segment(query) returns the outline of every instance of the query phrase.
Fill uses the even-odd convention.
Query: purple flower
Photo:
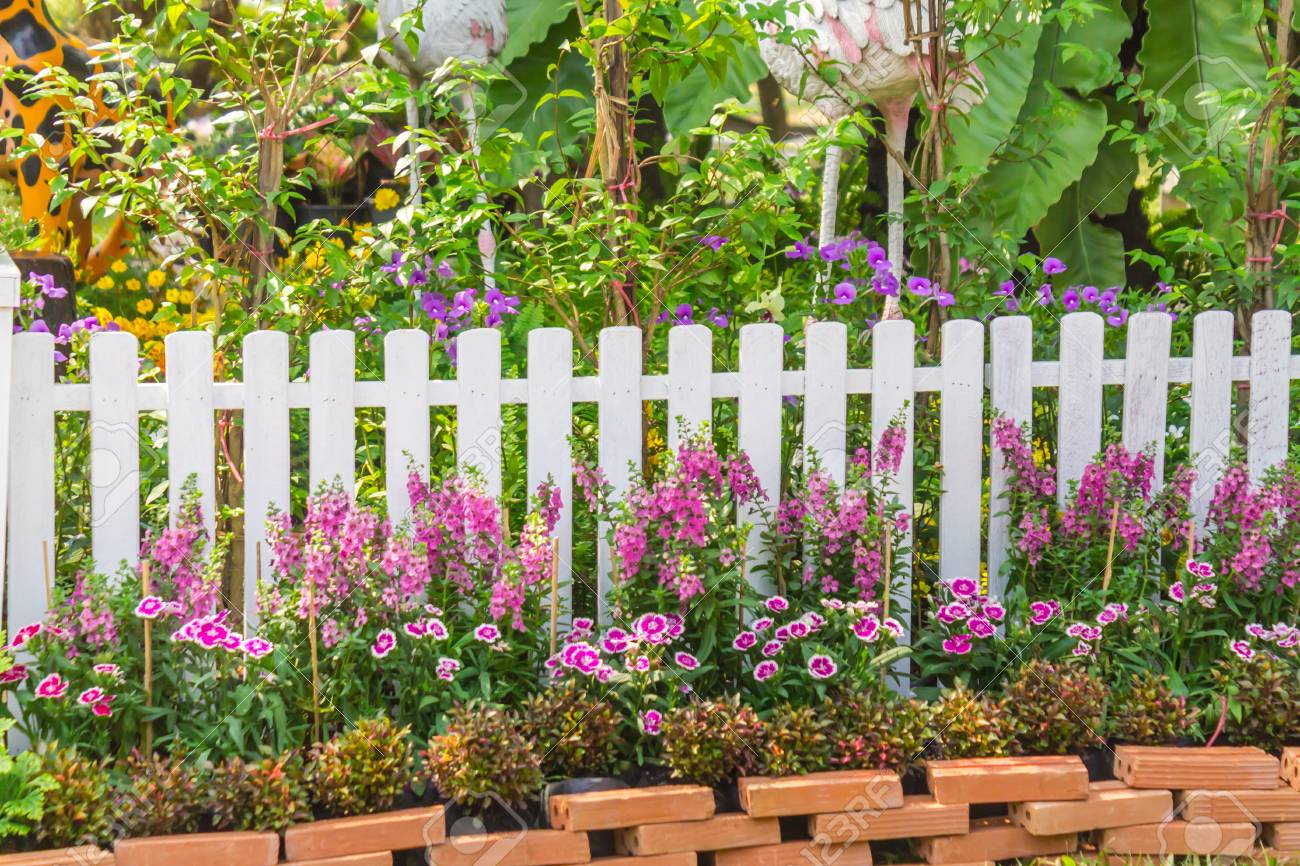
[[[699,660],[694,656],[685,652],[680,651],[674,654],[674,660],[678,666],[686,670],[696,670],[699,666]]]
[[[873,270],[880,271],[890,270],[892,266],[888,259],[886,250],[881,246],[872,242],[868,250],[867,263]]]
[[[1042,261],[1042,270],[1044,274],[1050,276],[1065,272],[1068,269],[1064,262],[1057,258],[1049,256]]]
[[[1080,295],[1083,301],[1089,304],[1096,304],[1100,297],[1099,290],[1094,286],[1089,285],[1083,288]]]
[[[955,296],[950,292],[941,288],[936,288],[934,295],[934,301],[941,307],[948,307],[955,304]]]
[[[993,294],[996,296],[1006,297],[1010,297],[1014,295],[1016,291],[1016,285],[1014,280],[1009,279],[1001,282]]]
[[[910,294],[918,296],[927,296],[931,294],[933,289],[931,281],[925,277],[912,276],[907,281],[907,288]]]
[[[754,668],[753,675],[756,681],[761,682],[768,680],[778,671],[778,663],[769,659],[761,661]]]
[[[801,260],[809,258],[815,251],[813,247],[805,241],[796,241],[793,247],[787,250],[785,254],[788,259],[795,260]]]
[[[699,241],[702,245],[710,247],[713,251],[717,252],[729,241],[729,237],[713,234],[709,234],[699,238]]]
[[[1038,291],[1039,303],[1042,306],[1048,306],[1053,302],[1054,298],[1051,285],[1045,283],[1040,286]]]
[[[1126,323],[1130,314],[1127,309],[1120,309],[1119,311],[1107,316],[1107,321],[1110,326],[1115,327],[1121,327]]]
[[[1061,299],[1062,306],[1068,311],[1072,312],[1077,310],[1080,305],[1080,298],[1079,293],[1075,288],[1071,287],[1063,292]]]
[[[400,251],[393,252],[389,262],[381,265],[380,270],[385,273],[392,275],[398,274],[403,263],[404,258]]]
[[[673,323],[677,325],[689,325],[693,323],[692,313],[693,313],[691,304],[687,303],[682,303],[676,307]]]
[[[445,280],[454,277],[455,273],[449,259],[442,259],[437,265],[434,272],[440,278]]]
[[[728,315],[720,311],[717,307],[712,307],[706,317],[711,324],[720,329],[725,329],[729,327],[730,321]]]
[[[845,305],[853,303],[856,299],[857,295],[857,289],[853,284],[847,281],[843,281],[835,285],[833,289],[833,297],[829,302],[840,305]]]
[[[834,675],[837,670],[837,666],[834,660],[830,656],[822,654],[818,654],[813,656],[809,659],[808,666],[809,673],[815,678],[820,679],[826,679]]]

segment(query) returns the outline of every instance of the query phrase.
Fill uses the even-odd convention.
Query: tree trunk
[[[783,90],[772,75],[768,75],[758,81],[758,94],[763,124],[768,128],[770,137],[774,142],[779,142],[787,136],[790,130],[787,113],[785,107]]]

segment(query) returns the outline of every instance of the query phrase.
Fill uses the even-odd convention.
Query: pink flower
[[[91,687],[83,691],[77,698],[78,703],[84,705],[92,705],[102,702],[104,697],[104,693],[102,689],[97,687]]]
[[[28,668],[24,665],[16,664],[0,675],[0,684],[6,684],[25,681],[29,676]]]
[[[898,620],[891,617],[886,617],[882,622],[882,627],[887,631],[896,639],[902,638],[904,634],[904,628]]]
[[[485,623],[476,627],[473,633],[475,638],[480,641],[490,643],[499,639],[501,635],[500,630],[494,625],[490,623]]]
[[[110,663],[101,663],[93,666],[92,670],[96,673],[109,676],[116,678],[121,678],[120,666]]]
[[[796,621],[789,624],[789,635],[795,639],[801,639],[807,636],[810,632],[808,625],[801,621]]]
[[[395,633],[390,629],[386,628],[379,631],[371,647],[371,653],[376,658],[384,658],[393,650],[397,641]]]
[[[1182,603],[1186,597],[1186,593],[1184,585],[1180,582],[1176,582],[1171,584],[1168,590],[1169,595],[1175,602]]]
[[[640,713],[640,726],[643,733],[652,736],[657,736],[661,733],[662,715],[658,710],[649,709],[645,710]]]
[[[973,617],[968,621],[967,625],[973,635],[978,638],[987,638],[991,636],[995,633],[996,629],[987,619],[980,617]]]
[[[967,577],[955,577],[948,584],[948,588],[953,595],[958,598],[970,598],[976,596],[979,592],[979,583],[975,579]]]
[[[1089,656],[1093,654],[1095,648],[1093,644],[1081,642],[1074,647],[1073,654],[1078,657]]]
[[[777,595],[766,599],[764,603],[767,609],[774,613],[779,613],[788,609],[789,603],[784,597]]]
[[[23,646],[30,639],[40,634],[44,628],[41,622],[32,623],[21,628],[16,632],[10,645],[13,649]]]
[[[565,647],[562,654],[562,661],[565,666],[576,670],[589,676],[595,673],[601,664],[600,655],[596,648],[587,642],[579,641],[570,644]]]
[[[852,629],[855,636],[864,641],[873,642],[877,640],[880,636],[880,624],[876,617],[868,615],[863,617],[853,624]]]
[[[448,681],[454,680],[454,674],[461,669],[461,663],[457,660],[445,657],[440,657],[436,667],[436,673],[439,678]]]
[[[736,636],[733,640],[733,648],[739,651],[747,651],[756,645],[757,641],[757,635],[751,631],[743,631]]]
[[[773,657],[780,653],[783,647],[782,643],[777,640],[771,640],[764,644],[761,650],[762,655],[766,657]]]
[[[659,613],[646,613],[637,618],[633,623],[633,630],[638,637],[653,645],[657,645],[666,642],[671,639],[668,619]]]
[[[166,608],[166,604],[163,599],[157,596],[152,595],[142,598],[135,608],[135,615],[140,618],[152,620],[163,614]]]
[[[756,619],[753,624],[753,629],[758,632],[765,631],[773,625],[773,620],[768,617],[761,617],[763,618]]]
[[[753,675],[756,681],[762,682],[768,680],[778,671],[778,663],[769,659],[761,661],[754,668]]]
[[[92,706],[91,710],[94,715],[98,717],[110,717],[112,714],[110,703],[114,696],[108,696],[107,700],[96,703]]]
[[[38,683],[35,692],[37,698],[56,699],[62,699],[67,692],[69,683],[56,673],[51,673]]]
[[[416,619],[416,621],[405,623],[402,629],[410,636],[416,638],[421,638],[427,633],[427,625],[422,621]]]
[[[448,631],[445,625],[441,619],[435,617],[430,619],[425,622],[426,636],[436,640],[442,640],[446,639],[448,635]]]
[[[968,654],[971,650],[973,645],[971,635],[967,633],[959,633],[945,639],[942,644],[945,653],[952,655],[963,655]]]
[[[244,641],[242,647],[243,651],[252,658],[259,659],[267,655],[273,651],[274,647],[273,643],[263,638],[257,637],[252,637]]]
[[[1230,649],[1241,658],[1245,660],[1249,660],[1254,657],[1255,652],[1246,641],[1238,640],[1230,643]]]
[[[637,657],[629,662],[629,668],[636,672],[645,672],[649,670],[650,666],[650,660],[648,656],[643,655]]]
[[[808,670],[813,677],[819,679],[827,679],[835,674],[837,670],[837,666],[833,659],[828,655],[818,654],[811,657],[808,663]]]
[[[597,669],[595,673],[595,677],[599,683],[608,683],[612,678],[615,670],[607,664],[602,664]]]
[[[1050,621],[1054,616],[1054,612],[1052,606],[1049,602],[1039,601],[1035,601],[1030,604],[1031,622],[1034,625],[1043,625]]]
[[[993,621],[998,622],[1002,621],[1005,616],[1005,608],[999,603],[992,601],[987,601],[982,604],[981,609],[985,617]]]
[[[685,652],[677,652],[674,657],[676,664],[686,670],[696,670],[699,666],[699,660],[694,656]]]
[[[961,602],[953,602],[941,607],[938,612],[938,618],[946,624],[952,624],[956,622],[965,620],[971,616],[971,610],[967,605]]]

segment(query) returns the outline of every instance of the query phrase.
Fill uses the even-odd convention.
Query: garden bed
[[[1045,857],[1202,855],[1233,857],[1300,856],[1300,782],[1292,771],[1300,750],[1287,748],[1282,759],[1251,747],[1143,748],[1135,787],[1120,779],[1088,783],[1082,760],[1075,756],[939,760],[926,763],[930,791],[904,796],[900,777],[889,771],[840,771],[781,778],[743,777],[738,781],[740,811],[718,811],[714,791],[702,785],[672,785],[553,795],[543,827],[521,824],[508,832],[449,834],[444,806],[422,807],[374,815],[294,824],[283,833],[207,833],[120,840],[114,849],[116,866],[271,866],[278,862],[347,866],[426,862],[432,866],[572,866],[594,862],[610,866],[694,866],[706,854],[716,866],[871,866],[873,854],[943,866]],[[112,862],[113,855],[92,847],[0,857],[2,866],[86,866]],[[1178,768],[1177,787],[1154,788],[1141,767]],[[1121,746],[1115,752],[1120,776],[1133,776],[1134,751]],[[602,835],[613,832],[615,854],[600,857]]]

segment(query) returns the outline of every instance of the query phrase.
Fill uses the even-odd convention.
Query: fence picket
[[[1171,332],[1171,318],[1164,312],[1142,312],[1130,317],[1127,332],[1122,437],[1125,448],[1132,452],[1152,449],[1154,461],[1153,491],[1162,487],[1168,393],[1168,368]]]
[[[290,438],[288,393],[289,375],[289,343],[287,334],[275,331],[259,331],[248,335],[243,342],[245,390],[244,423],[245,568],[244,601],[245,618],[251,629],[257,625],[258,551],[260,543],[263,579],[270,579],[271,553],[266,543],[266,517],[271,510],[283,511],[290,508]]]
[[[457,337],[457,379],[459,391],[457,409],[457,466],[471,467],[480,473],[487,492],[498,497],[502,489],[501,343],[499,330],[478,327],[464,332]]]
[[[1189,456],[1198,476],[1192,492],[1192,511],[1199,529],[1203,528],[1214,488],[1226,467],[1232,444],[1232,350],[1234,322],[1232,313],[1225,311],[1208,311],[1197,315],[1193,324],[1193,343]]]
[[[691,432],[697,431],[702,424],[711,422],[712,408],[711,374],[712,370],[712,331],[707,325],[677,325],[668,330],[668,372],[667,431],[666,440],[669,450],[676,451],[680,440],[680,424],[684,423]]]
[[[940,402],[940,430],[947,434],[941,436],[939,457],[944,470],[943,485],[939,508],[940,574],[945,580],[960,576],[979,577],[981,567],[981,532],[980,507],[983,490],[982,461],[983,454],[984,328],[978,321],[954,320],[944,324],[942,334],[943,351]]]
[[[419,329],[402,329],[390,332],[384,339],[385,400],[385,477],[387,502],[390,518],[395,525],[409,517],[411,511],[406,482],[411,471],[426,479],[429,473],[430,443],[429,364],[429,334]]]
[[[184,485],[191,476],[195,478],[205,526],[210,538],[215,537],[215,461],[213,363],[212,337],[205,331],[179,331],[167,336],[165,342],[167,366],[167,415],[169,458],[169,519],[175,522],[181,505]]]
[[[839,322],[817,322],[806,329],[806,370],[804,400],[803,441],[808,464],[815,453],[824,470],[840,485],[845,482],[847,453],[847,325]]]
[[[13,382],[11,394],[11,435],[14,446],[9,451],[7,584],[8,625],[10,637],[18,629],[41,618],[48,609],[45,550],[48,545],[51,587],[55,560],[55,442],[53,337],[48,333],[20,333],[13,336]]]
[[[1057,497],[1059,506],[1065,508],[1070,482],[1081,480],[1084,469],[1100,449],[1102,426],[1102,373],[1104,322],[1100,315],[1090,312],[1068,313],[1061,321],[1057,453]]]
[[[317,332],[310,337],[310,375],[309,474],[312,494],[321,486],[339,482],[348,493],[352,493],[355,485],[355,345],[353,332],[333,330]]]
[[[94,335],[89,344],[90,400],[89,407],[92,555],[99,570],[113,572],[123,560],[133,565],[138,561],[140,539],[140,453],[137,399],[137,362],[138,342],[134,335],[124,332],[102,332]]]
[[[893,494],[911,517],[915,517],[913,493],[915,392],[914,388],[915,326],[909,319],[879,322],[871,331],[872,351],[872,405],[871,440],[874,447],[887,427],[901,412],[906,436],[906,444],[893,488]],[[887,590],[896,604],[891,609],[904,626],[905,633],[901,643],[910,643],[911,635],[910,616],[913,581],[911,560],[892,563],[891,587]],[[906,659],[894,668],[900,673],[895,677],[898,688],[906,693],[908,686]],[[903,543],[910,550],[913,534],[910,523]]]
[[[779,325],[768,323],[744,325],[740,332],[740,392],[738,410],[738,445],[748,455],[770,507],[775,508],[781,489],[781,426],[783,347],[783,331]],[[762,592],[769,593],[775,591],[775,583],[767,572],[758,570],[767,560],[762,550],[761,537],[764,524],[762,509],[758,504],[752,503],[739,511],[738,520],[752,524],[746,548],[749,581]]]
[[[994,413],[1007,416],[1020,424],[1032,423],[1032,326],[1029,317],[1017,316],[994,319],[991,325],[991,364],[990,399]],[[1001,570],[1006,560],[1009,543],[1009,516],[1004,513],[1006,506],[1003,496],[1008,486],[1008,473],[1003,459],[995,444],[991,442],[988,548],[988,593],[1002,597],[1006,582]]]
[[[603,328],[599,336],[598,407],[598,461],[616,497],[627,491],[640,467],[642,454],[641,331],[634,327]],[[598,528],[598,574],[597,599],[599,621],[608,623],[607,600],[611,586],[611,554],[606,537],[608,525],[603,523]]]
[[[1248,462],[1251,478],[1258,482],[1267,470],[1285,459],[1288,451],[1290,370],[1291,314],[1282,310],[1257,311],[1252,320],[1249,417],[1247,433]]]
[[[559,575],[563,583],[571,584],[572,542],[572,469],[571,460],[573,335],[567,328],[541,328],[528,333],[528,433],[527,456],[528,490],[530,497],[543,482],[549,481],[558,487],[562,505],[555,531],[559,544]],[[571,610],[571,605],[562,602],[571,597],[572,585],[561,588],[561,614]],[[549,594],[546,603],[549,609]]]

